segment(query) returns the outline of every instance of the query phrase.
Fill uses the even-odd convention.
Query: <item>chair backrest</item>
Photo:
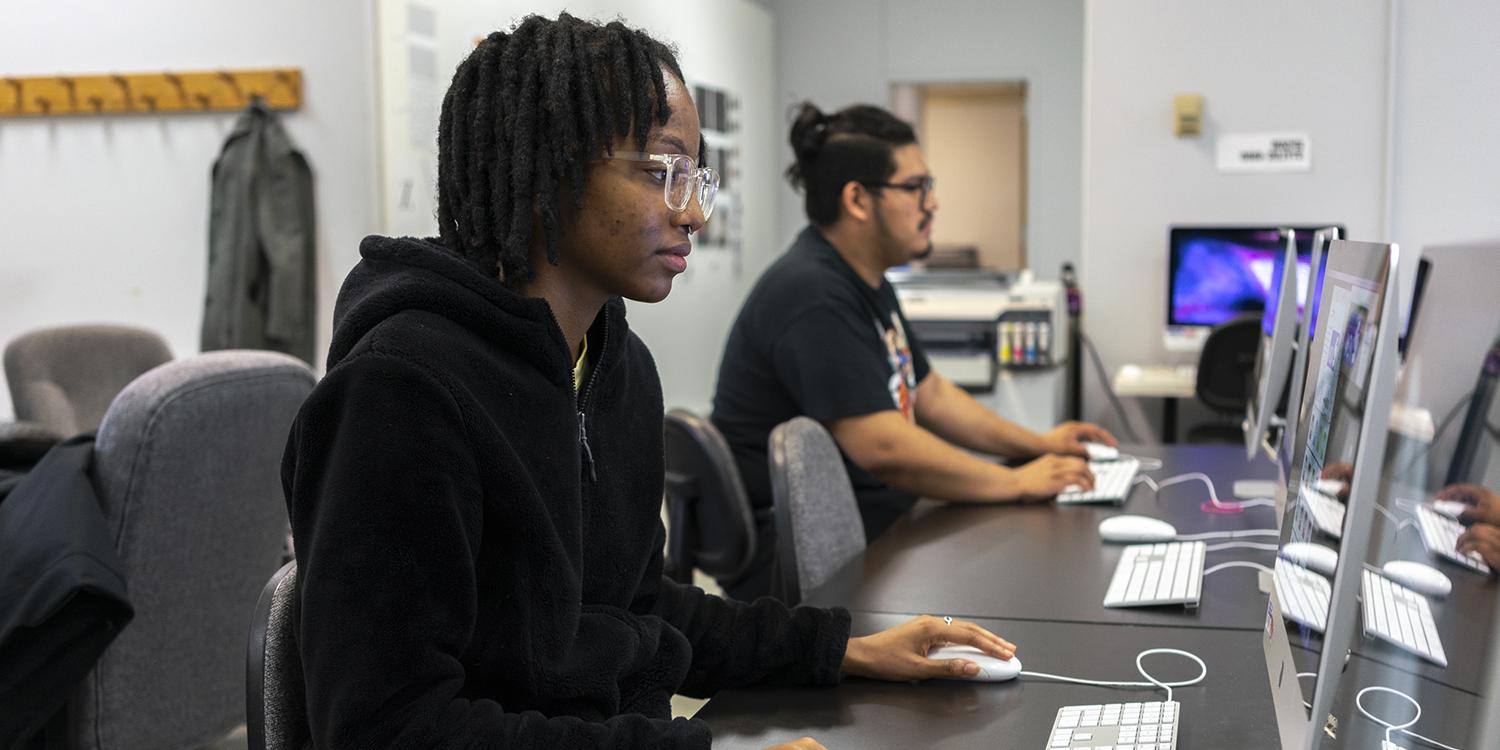
[[[102,656],[70,703],[70,744],[76,747],[185,747],[209,744],[244,721],[244,632],[265,579],[280,566],[287,519],[278,470],[293,418],[315,382],[308,366],[288,355],[257,351],[223,351],[173,361],[133,381],[114,401],[100,426],[95,447],[94,478],[126,577],[136,617]]]
[[[801,602],[803,593],[822,584],[866,547],[866,537],[855,495],[840,452],[832,437],[818,422],[806,417],[796,417],[775,427],[769,438],[770,472],[776,527],[776,565],[772,593],[792,607]]]
[[[311,737],[307,718],[302,668],[296,642],[295,611],[297,567],[293,560],[276,572],[266,584],[256,605],[252,622],[246,673],[246,709],[248,750],[300,750]]]
[[[1259,314],[1240,316],[1214,327],[1206,338],[1199,359],[1195,389],[1198,398],[1213,409],[1222,412],[1243,413],[1254,377],[1253,371],[1261,336],[1261,318]]]
[[[680,582],[691,582],[694,567],[714,577],[733,577],[742,573],[754,557],[757,544],[754,519],[746,491],[730,448],[720,432],[708,421],[686,410],[674,409],[667,413],[665,419],[665,488],[669,526],[667,573]]]
[[[37,423],[61,435],[68,436],[96,429],[116,395],[130,382],[147,371],[170,360],[172,355],[164,339],[149,330],[118,325],[73,325],[32,331],[11,341],[4,350],[4,367],[16,418]]]

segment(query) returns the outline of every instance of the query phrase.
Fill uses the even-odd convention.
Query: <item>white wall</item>
[[[1110,369],[1127,362],[1193,361],[1192,355],[1170,355],[1163,349],[1168,226],[1175,223],[1272,223],[1342,222],[1355,239],[1374,239],[1380,231],[1386,29],[1384,3],[1353,0],[1307,3],[1294,0],[1271,0],[1251,8],[1235,0],[1138,0],[1129,3],[1089,2],[1085,66],[1083,241],[1082,282],[1086,329]],[[1311,135],[1313,167],[1308,173],[1259,175],[1225,174],[1215,171],[1214,142],[1218,133],[1296,130]],[[1196,138],[1174,138],[1171,127],[1172,97],[1179,92],[1203,94],[1205,134]],[[1117,424],[1090,371],[1084,417]]]
[[[780,252],[769,217],[774,214],[779,166],[775,148],[780,119],[773,116],[772,14],[763,4],[746,0],[716,0],[684,6],[636,0],[518,1],[468,0],[420,0],[420,4],[436,12],[438,36],[439,99],[456,65],[471,48],[475,38],[510,25],[515,18],[530,13],[552,16],[564,9],[579,17],[608,21],[618,16],[678,48],[680,64],[689,82],[724,88],[739,98],[741,160],[738,178],[742,217],[743,256],[738,262],[726,251],[697,247],[689,259],[689,272],[678,278],[667,301],[652,305],[630,303],[630,324],[652,350],[661,375],[666,406],[683,406],[707,415],[721,352],[739,303],[760,271]],[[406,127],[405,110],[383,115],[401,129]],[[423,231],[407,218],[400,228],[404,232]],[[379,32],[387,36],[403,34],[398,25]],[[386,17],[402,18],[401,7]],[[435,234],[435,222],[424,229]],[[401,0],[383,0],[404,6]]]
[[[1490,0],[1445,0],[1439,3],[1405,0],[1399,4],[1397,51],[1393,232],[1395,241],[1414,247],[1445,241],[1500,237],[1500,84],[1494,74],[1500,67],[1500,4]]]
[[[94,116],[0,120],[0,342],[33,328],[71,323],[106,321],[144,326],[163,334],[177,356],[197,352],[205,281],[210,169],[236,114],[174,114],[159,116]],[[366,3],[350,0],[308,3],[297,0],[186,3],[152,0],[118,3],[77,0],[11,0],[0,13],[0,70],[8,76],[290,66],[303,68],[304,107],[282,120],[313,166],[316,188],[320,352],[327,345],[333,297],[346,271],[357,261],[357,241],[376,227],[371,13]],[[11,413],[8,390],[0,387],[0,416]]]
[[[1500,90],[1490,73],[1500,66],[1500,48],[1492,43],[1500,27],[1500,5],[1483,0],[1434,3],[1397,1],[1389,237],[1383,208],[1388,50],[1387,3],[1356,0],[1316,3],[1277,0],[1250,8],[1233,0],[1139,0],[1131,3],[1089,2],[1087,18],[1083,225],[1085,324],[1110,369],[1127,362],[1192,361],[1193,355],[1165,353],[1161,340],[1166,289],[1166,232],[1170,223],[1342,221],[1355,239],[1395,241],[1410,249],[1445,241],[1500,236]],[[1276,175],[1230,175],[1214,172],[1213,137],[1221,132],[1306,131],[1313,140],[1311,173]],[[1170,132],[1171,96],[1177,93],[1203,93],[1206,133],[1197,139],[1176,139]],[[1085,417],[1118,423],[1090,371]]]
[[[784,168],[793,158],[787,142],[788,108],[806,98],[827,112],[856,102],[890,107],[890,84],[905,82],[958,82],[1025,79],[1028,85],[1027,262],[1043,278],[1056,278],[1061,262],[1079,259],[1079,240],[1084,0],[879,0],[779,0],[775,3],[777,79],[775,107],[779,167]],[[782,182],[776,252],[781,252],[806,222],[800,196]]]

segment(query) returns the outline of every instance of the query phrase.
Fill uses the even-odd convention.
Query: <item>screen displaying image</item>
[[[1275,291],[1279,283],[1285,242],[1278,227],[1172,227],[1170,234],[1170,250],[1168,324],[1186,326],[1214,326],[1246,313],[1260,313],[1275,306]],[[1297,227],[1298,265],[1298,310],[1300,319],[1310,274],[1310,247],[1315,227]]]

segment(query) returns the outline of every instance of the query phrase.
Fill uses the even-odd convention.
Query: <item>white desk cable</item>
[[[1411,731],[1407,727],[1413,726],[1421,715],[1421,705],[1409,696],[1396,690],[1381,686],[1371,686],[1360,691],[1356,696],[1356,708],[1365,716],[1374,722],[1387,727],[1385,738],[1387,742],[1391,742],[1391,731],[1398,731],[1420,741],[1443,750],[1460,750]],[[1416,715],[1408,722],[1400,726],[1392,725],[1377,718],[1368,712],[1364,707],[1362,701],[1364,695],[1371,691],[1386,692],[1399,696],[1410,702],[1416,709]],[[1297,678],[1316,677],[1318,673],[1306,672],[1296,674]],[[1304,700],[1302,705],[1311,710],[1311,704]]]
[[[1356,706],[1360,713],[1375,723],[1386,727],[1385,738],[1387,742],[1392,742],[1391,738],[1392,732],[1398,731],[1420,741],[1443,750],[1459,750],[1447,745],[1411,731],[1407,728],[1416,724],[1422,714],[1422,705],[1410,696],[1398,690],[1387,687],[1375,685],[1367,687],[1359,691],[1356,696]],[[1394,724],[1378,718],[1369,712],[1363,705],[1363,699],[1366,694],[1372,692],[1381,692],[1398,696],[1410,703],[1415,709],[1415,715],[1408,721],[1401,724]]]
[[[1254,549],[1270,551],[1276,551],[1280,549],[1278,544],[1255,542],[1232,542],[1234,541],[1215,544],[1206,546],[1205,551],[1212,552],[1225,549],[1238,548]]]
[[[1224,502],[1219,499],[1212,479],[1202,472],[1192,472],[1168,478],[1158,482],[1144,475],[1136,477],[1135,482],[1145,484],[1153,490],[1159,496],[1160,490],[1172,485],[1192,481],[1199,481],[1207,486],[1211,504],[1217,507],[1235,510],[1240,510],[1253,507],[1274,506],[1274,500],[1267,498],[1256,498],[1242,501]]]
[[[1411,518],[1405,519],[1398,518],[1394,513],[1382,506],[1377,502],[1374,506],[1377,511],[1385,516],[1390,521],[1395,524],[1397,533],[1414,524],[1415,520]]]
[[[1210,567],[1204,570],[1203,575],[1206,576],[1223,569],[1238,567],[1253,568],[1271,574],[1275,574],[1272,569],[1264,565],[1258,563],[1247,561],[1228,561]]]
[[[1280,532],[1274,529],[1248,529],[1250,530],[1227,531],[1208,532],[1193,534],[1178,534],[1173,541],[1193,541],[1217,539],[1237,539],[1261,536],[1280,537]]]
[[[1207,668],[1202,659],[1189,652],[1167,648],[1156,648],[1142,651],[1137,654],[1136,663],[1138,672],[1150,682],[1108,681],[1098,681],[1022,670],[1018,675],[1086,685],[1108,687],[1159,687],[1165,689],[1168,703],[1172,700],[1174,687],[1185,687],[1200,684],[1207,675]],[[1142,659],[1146,656],[1156,654],[1172,654],[1186,657],[1197,663],[1201,670],[1198,676],[1190,680],[1175,682],[1161,682],[1150,675],[1143,666]]]

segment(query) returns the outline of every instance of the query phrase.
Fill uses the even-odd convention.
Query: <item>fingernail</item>
[[[967,674],[972,675],[977,675],[979,672],[979,666],[976,664],[970,663],[966,664],[963,671]]]

